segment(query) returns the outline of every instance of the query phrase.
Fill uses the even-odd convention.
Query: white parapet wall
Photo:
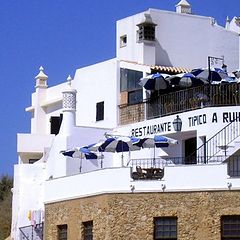
[[[131,175],[131,167],[115,168],[103,169],[81,174],[49,180],[45,182],[45,197],[44,202],[47,203],[83,197],[108,193],[120,193],[143,192],[160,192],[199,191],[233,190],[240,190],[240,179],[232,179],[227,174],[227,164],[211,164],[209,165],[182,165],[169,167],[165,167],[164,172],[165,170],[164,177],[160,180],[132,180]]]

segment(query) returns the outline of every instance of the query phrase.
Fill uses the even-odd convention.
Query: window
[[[120,47],[125,47],[127,44],[127,35],[123,35],[125,36],[121,36],[120,39]]]
[[[221,219],[221,240],[236,240],[240,239],[240,215],[233,215],[231,216],[222,216]]]
[[[143,98],[143,93],[142,89],[138,89],[140,90],[136,90],[134,91],[128,92],[128,102],[129,104],[133,104],[142,102]]]
[[[154,240],[177,240],[177,217],[156,217],[158,218],[154,218]]]
[[[128,103],[131,104],[142,102],[143,98],[143,93],[142,88],[139,84],[139,80],[143,77],[143,73],[139,71],[135,71],[135,70],[121,68],[120,71],[120,86],[121,92],[125,92],[124,91],[128,92]]]
[[[96,121],[104,120],[104,101],[102,102],[98,102],[96,105]]]
[[[53,116],[50,118],[51,128],[51,134],[53,134],[57,135],[59,132],[61,126],[62,120],[62,114],[59,115],[61,116]]]
[[[121,91],[126,91],[138,89],[142,89],[140,85],[139,84],[139,80],[143,77],[143,73],[139,71],[135,71],[135,70],[121,68],[120,71],[120,85]]]
[[[63,225],[58,225],[58,240],[67,240],[67,225],[65,224]]]
[[[87,221],[89,222],[84,222],[83,225],[83,239],[86,240],[93,240],[93,221]]]

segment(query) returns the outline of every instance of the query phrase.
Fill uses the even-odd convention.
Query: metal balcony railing
[[[204,163],[212,162],[216,157],[218,155],[222,155],[220,154],[224,153],[224,156],[220,156],[222,157],[222,161],[226,160],[228,158],[227,154],[228,150],[232,147],[234,147],[234,140],[236,140],[240,135],[240,119],[237,115],[236,119],[232,119],[232,122],[231,122],[218,132],[199,147],[191,156],[203,156],[201,157],[204,161]]]
[[[42,223],[33,225],[26,226],[19,228],[20,232],[20,240],[43,240],[43,236],[44,224],[42,221]]]
[[[164,168],[167,166],[175,167],[176,166],[185,165],[206,164],[204,157],[194,157],[188,156],[190,157],[168,157],[163,159],[161,158],[134,159],[130,160],[127,166],[131,166],[131,175],[134,180],[145,179],[147,180],[160,179],[164,177]],[[228,175],[231,177],[240,177],[240,156],[236,155],[232,156],[229,156],[227,161],[228,167]],[[212,159],[211,164],[213,163],[218,164],[222,164],[222,158],[226,156],[216,156],[214,157],[208,157]]]
[[[232,83],[234,84],[206,85],[182,90],[174,91],[163,94],[157,92],[151,95],[151,97],[147,99],[140,103],[128,105],[119,105],[120,115],[120,123],[122,125],[136,122],[144,120],[188,111],[206,107],[229,106],[240,105],[240,83]]]

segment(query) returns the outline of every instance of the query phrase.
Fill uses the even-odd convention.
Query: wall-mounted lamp
[[[174,119],[173,124],[172,122],[174,130],[178,132],[181,131],[182,127],[182,121],[179,116],[178,114],[176,117],[176,119]]]
[[[166,189],[166,185],[165,184],[161,184],[161,187],[163,191]]]
[[[227,186],[229,190],[230,188],[231,190],[232,184],[231,182],[227,182]]]

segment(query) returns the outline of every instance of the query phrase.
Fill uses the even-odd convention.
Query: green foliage
[[[13,179],[10,177],[6,175],[1,177],[0,178],[0,240],[4,240],[6,238],[10,235],[11,227],[11,213],[12,209],[11,205],[12,197],[11,189],[13,186]]]

